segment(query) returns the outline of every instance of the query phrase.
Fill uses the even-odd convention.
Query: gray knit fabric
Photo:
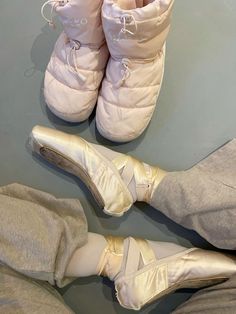
[[[0,189],[0,313],[9,314],[23,314],[27,313],[36,314],[69,314],[73,313],[64,303],[61,297],[47,282],[63,286],[73,279],[65,278],[64,273],[69,260],[75,249],[83,246],[87,238],[87,225],[85,216],[78,200],[66,200],[58,199],[48,194],[17,184],[13,184]],[[173,220],[197,231],[209,241],[219,247],[235,249],[236,245],[234,211],[236,207],[236,170],[233,166],[236,162],[236,141],[234,140],[188,171],[169,174],[163,181],[155,193],[152,203],[166,214]],[[176,310],[172,314],[204,313],[209,314],[236,314],[236,275],[225,283],[201,290]]]
[[[71,200],[57,199],[53,196],[43,192],[17,184],[13,184],[8,186],[0,188],[0,259],[1,263],[0,272],[0,313],[8,314],[13,313],[51,313],[73,313],[63,303],[57,292],[47,284],[45,282],[61,287],[73,280],[72,278],[65,278],[65,273],[66,267],[74,251],[85,244],[87,240],[87,224],[85,215],[78,200]]]
[[[7,267],[0,265],[0,313],[3,314],[73,314],[72,310],[67,307],[59,293],[46,282],[34,280],[25,276],[15,272]]]
[[[151,205],[159,210],[175,222],[187,228],[197,231],[200,235],[218,248],[236,250],[236,152],[236,138],[219,149],[195,166],[189,170],[180,172],[174,172],[167,175],[156,189],[152,198]]]

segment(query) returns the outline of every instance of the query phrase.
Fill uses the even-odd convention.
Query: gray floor
[[[181,170],[191,166],[236,135],[236,75],[236,0],[176,0],[171,33],[168,41],[165,79],[154,117],[146,133],[139,139],[129,144],[115,145],[102,139],[96,131],[93,118],[80,125],[69,125],[56,118],[45,109],[42,93],[42,83],[45,69],[60,28],[53,32],[40,17],[40,8],[43,1],[29,1],[19,0],[15,1],[1,0],[0,5],[0,159],[1,168],[0,184],[4,185],[15,181],[41,189],[62,197],[79,197],[84,206],[91,231],[105,234],[134,235],[150,239],[176,242],[188,246],[195,245],[208,248],[208,244],[194,233],[176,225],[152,208],[142,205],[137,205],[122,219],[109,218],[101,213],[84,186],[73,178],[32,156],[26,147],[27,137],[34,125],[39,124],[56,128],[71,133],[79,134],[87,140],[104,144],[122,152],[130,153],[152,164],[157,164],[169,170]],[[87,280],[79,280],[62,291],[65,299],[75,312],[80,314],[95,313],[127,313],[128,311],[121,308],[115,300],[114,293],[109,282],[94,278]],[[157,313],[166,314],[191,295],[192,291],[180,291],[144,309],[140,313]]]

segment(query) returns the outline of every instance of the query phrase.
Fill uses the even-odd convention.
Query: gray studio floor
[[[132,235],[160,241],[169,241],[188,246],[210,247],[207,243],[196,234],[173,223],[158,212],[148,206],[137,204],[123,219],[106,217],[98,208],[83,184],[39,159],[33,157],[26,147],[27,137],[34,125],[39,124],[75,134],[79,134],[87,140],[103,144],[125,153],[129,153],[150,163],[157,164],[168,170],[181,170],[190,167],[230,139],[236,137],[236,0],[176,0],[171,33],[168,41],[165,79],[154,117],[147,131],[137,140],[129,144],[116,145],[101,138],[95,129],[94,117],[81,125],[70,125],[56,118],[46,110],[42,94],[42,85],[45,69],[56,39],[60,31],[60,26],[54,31],[45,24],[40,15],[40,10],[43,0],[38,1],[20,0],[12,1],[0,0],[0,163],[1,167],[0,184],[5,185],[13,182],[17,182],[47,191],[61,197],[79,198],[83,204],[88,219],[90,231],[106,234],[121,235]],[[61,291],[66,301],[76,313],[82,314],[99,313],[129,313],[120,307],[115,298],[112,286],[108,281],[93,277],[88,279],[78,280]],[[184,290],[171,295],[143,309],[140,313],[153,313],[167,314],[179,304],[191,296],[194,291]]]

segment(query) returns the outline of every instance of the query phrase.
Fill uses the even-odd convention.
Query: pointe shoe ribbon
[[[134,180],[135,188],[136,195],[134,201],[140,201],[150,203],[153,193],[164,177],[166,176],[167,172],[157,167],[153,167],[138,160],[130,156],[126,155],[121,155],[112,161],[118,170],[122,169],[121,174],[122,178],[126,185],[126,187],[130,185],[132,180]]]

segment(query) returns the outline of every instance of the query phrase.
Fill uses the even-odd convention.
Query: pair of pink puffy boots
[[[80,122],[88,119],[97,102],[96,117],[97,130],[107,139],[118,142],[130,141],[141,135],[148,125],[154,112],[162,81],[164,71],[165,45],[170,26],[170,18],[174,0],[51,0],[46,2],[42,9],[43,16],[46,5],[50,3],[52,12],[56,12],[62,22],[64,30],[58,39],[46,71],[44,89],[46,103],[54,114],[64,120],[71,122]]]

